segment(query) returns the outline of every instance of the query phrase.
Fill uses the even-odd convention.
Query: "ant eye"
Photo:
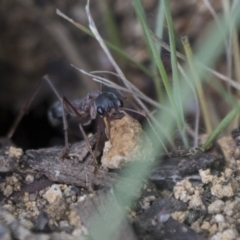
[[[123,103],[119,98],[117,101],[117,106],[119,107],[123,107]]]
[[[103,115],[104,113],[104,112],[103,108],[99,106],[98,108],[97,106],[97,112],[99,115]]]

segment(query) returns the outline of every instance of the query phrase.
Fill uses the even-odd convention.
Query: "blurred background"
[[[0,7],[0,136],[6,136],[14,120],[36,88],[38,83],[44,75],[48,74],[59,92],[70,100],[84,97],[88,92],[97,90],[99,86],[88,77],[81,74],[69,64],[73,64],[86,71],[100,70],[113,71],[112,67],[96,40],[80,30],[56,14],[57,9],[84,26],[88,28],[88,22],[85,10],[86,0],[0,0]],[[149,67],[149,60],[141,28],[136,16],[130,0],[104,0],[100,1],[92,0],[90,4],[91,12],[101,36],[120,48],[135,60]],[[47,118],[47,111],[57,98],[45,82],[32,104],[28,114],[23,118],[12,139],[15,144],[24,149],[45,147],[57,144],[63,144],[63,138],[62,127],[55,128],[50,125]],[[171,5],[175,29],[177,36],[187,35],[194,47],[200,42],[213,19],[203,1],[191,0],[171,0]],[[155,98],[153,80],[128,61],[113,52],[114,57],[129,80],[149,96]],[[159,0],[143,0],[150,28],[155,32],[156,24],[156,14]],[[164,50],[162,57],[169,74],[171,73],[169,53]],[[221,10],[221,0],[209,1],[217,12]],[[81,134],[70,130],[71,142],[81,138]],[[87,130],[92,131],[93,123]],[[219,71],[225,71],[223,66]],[[205,90],[211,92],[211,88]]]

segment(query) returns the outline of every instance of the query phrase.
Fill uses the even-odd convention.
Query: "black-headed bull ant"
[[[93,152],[87,137],[83,129],[83,125],[87,125],[91,123],[91,121],[97,117],[97,114],[103,118],[105,125],[105,132],[107,137],[110,138],[109,123],[109,119],[118,119],[124,117],[123,103],[114,93],[110,92],[105,92],[97,91],[88,93],[85,97],[81,99],[77,99],[73,101],[69,101],[66,97],[60,95],[57,90],[48,76],[44,76],[34,93],[15,121],[8,134],[7,137],[11,138],[23,116],[28,110],[38,91],[42,82],[42,81],[46,81],[53,91],[57,97],[59,101],[54,104],[53,108],[49,111],[50,120],[55,121],[59,121],[61,118],[63,122],[63,126],[65,141],[65,147],[63,155],[63,159],[67,157],[69,152],[68,129],[67,117],[69,116],[80,119],[85,121],[79,125],[80,130],[88,146],[90,152],[96,161],[96,157]]]

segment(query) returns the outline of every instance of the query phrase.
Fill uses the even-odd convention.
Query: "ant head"
[[[97,112],[100,116],[102,116],[106,115],[110,117],[115,117],[115,115],[120,113],[119,108],[123,107],[123,103],[121,99],[119,99],[114,93],[108,92],[104,92],[106,93],[101,93],[95,100],[95,108]]]

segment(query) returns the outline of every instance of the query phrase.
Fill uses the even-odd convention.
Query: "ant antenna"
[[[37,86],[37,87],[30,98],[29,99],[23,107],[15,120],[10,128],[9,132],[8,132],[6,137],[9,139],[11,139],[16,130],[24,115],[27,114],[28,111],[30,106],[38,92],[40,88],[41,82],[43,81],[40,81]]]

